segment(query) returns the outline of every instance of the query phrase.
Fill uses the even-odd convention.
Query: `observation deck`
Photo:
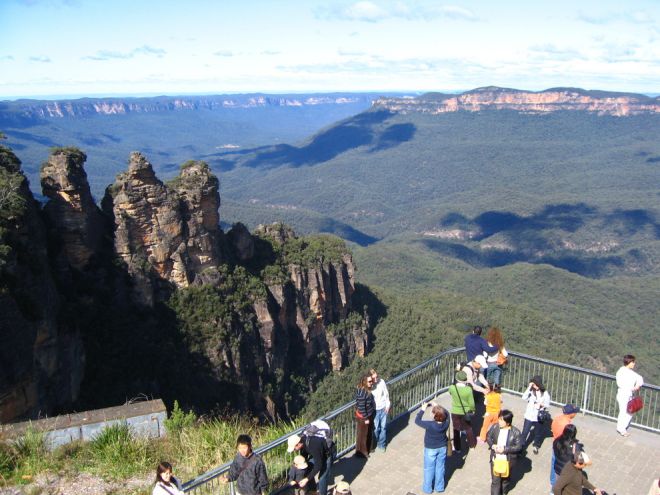
[[[617,389],[615,378],[610,375],[510,351],[510,363],[502,378],[503,408],[510,409],[514,415],[513,425],[522,430],[523,416],[526,404],[520,397],[532,376],[541,375],[551,397],[551,410],[553,417],[560,413],[560,407],[569,402],[583,409],[573,421],[580,439],[594,464],[585,470],[593,484],[612,495],[646,495],[653,481],[660,476],[660,386],[646,385],[640,390],[645,406],[634,416],[629,438],[616,433],[615,422],[618,411],[615,398]],[[339,453],[332,472],[334,482],[342,480],[350,482],[353,495],[422,494],[423,446],[423,430],[414,424],[414,416],[421,403],[433,399],[449,410],[450,399],[447,389],[452,384],[456,365],[465,358],[464,347],[446,351],[387,381],[392,404],[388,427],[388,447],[386,453],[375,452],[366,460],[352,457],[355,437],[354,400],[323,416],[334,430]],[[446,462],[446,494],[489,494],[491,480],[488,449],[480,443],[475,449],[456,452]],[[526,456],[520,457],[512,473],[513,487],[510,494],[550,494],[549,477],[553,438],[546,437],[537,455],[529,448]],[[292,454],[286,454],[287,438],[299,429],[256,449],[266,464],[270,478],[274,483],[272,494],[293,492],[278,489],[292,460]],[[223,485],[217,479],[229,469],[228,463],[185,483],[184,490],[188,493],[235,494],[233,484]]]

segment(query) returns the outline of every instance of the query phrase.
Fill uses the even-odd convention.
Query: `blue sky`
[[[337,1],[253,0],[0,0],[0,99],[54,95],[92,95],[269,92],[390,91],[464,90],[490,85],[536,90],[559,86],[648,93],[660,93],[660,0],[617,0],[542,1],[473,0],[469,1],[383,0]]]

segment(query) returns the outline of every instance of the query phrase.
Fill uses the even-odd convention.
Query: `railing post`
[[[438,376],[439,360],[436,360],[435,363],[435,371],[434,388],[433,393],[436,394],[437,394],[438,390],[438,380],[439,380]]]
[[[585,378],[585,387],[583,399],[582,407],[583,415],[586,411],[589,397],[590,387],[590,375],[586,375]]]

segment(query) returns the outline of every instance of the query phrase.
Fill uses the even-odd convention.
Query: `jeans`
[[[386,435],[387,414],[385,409],[376,410],[374,420],[374,435],[377,443],[377,447],[381,449],[386,449],[386,441],[387,433]]]
[[[326,468],[324,472],[319,476],[318,487],[318,491],[319,495],[327,495],[328,487],[328,482],[332,480],[331,472],[332,468],[333,460],[334,462],[333,456],[329,454],[326,460]]]
[[[486,375],[487,381],[494,384],[500,384],[501,379],[502,369],[495,363],[489,363]]]
[[[444,478],[445,472],[445,463],[447,450],[447,446],[443,447],[431,449],[432,448],[425,448],[424,453],[423,491],[430,494],[434,491],[439,492],[443,492],[445,488],[445,482]]]
[[[554,485],[556,481],[555,464],[555,456],[554,451],[553,449],[551,460],[550,480],[551,490]]]
[[[532,421],[525,419],[521,436],[523,443],[523,448],[525,448],[531,443],[533,438],[533,446],[539,448],[543,442],[543,436],[545,431],[544,424],[537,421]]]

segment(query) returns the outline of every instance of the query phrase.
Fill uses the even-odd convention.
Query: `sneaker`
[[[539,448],[535,446],[534,448],[533,446],[533,452],[535,455],[539,453]]]

